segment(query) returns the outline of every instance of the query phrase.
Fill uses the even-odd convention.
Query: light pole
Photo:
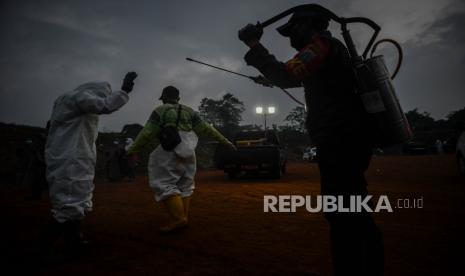
[[[265,109],[261,106],[257,106],[255,110],[256,112],[256,114],[263,114],[264,118],[264,128],[266,134],[267,126],[267,116],[275,113],[276,110],[274,106],[269,106]]]

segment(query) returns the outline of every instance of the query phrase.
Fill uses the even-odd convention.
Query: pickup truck
[[[278,179],[286,172],[286,154],[285,150],[280,143],[277,134],[273,131],[247,131],[239,132],[233,140],[238,150],[233,150],[222,147],[218,147],[215,153],[215,162],[218,169],[222,170],[227,174],[229,178],[235,178],[243,173],[252,172],[265,173],[273,178]]]

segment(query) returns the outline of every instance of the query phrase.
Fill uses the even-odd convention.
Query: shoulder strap
[[[166,122],[166,116],[167,110],[165,110],[161,115],[161,126],[164,127]]]
[[[180,119],[181,111],[182,108],[180,104],[179,103],[177,110],[176,129],[178,127]],[[166,115],[171,109],[171,108],[167,110],[162,114],[161,119],[162,125],[164,128],[164,126],[166,122]]]
[[[180,103],[178,106],[177,115],[176,128],[179,126],[180,116],[181,118],[180,114],[181,116],[181,111],[182,107]]]

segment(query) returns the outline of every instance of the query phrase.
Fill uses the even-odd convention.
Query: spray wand
[[[268,87],[272,87],[276,86],[271,81],[260,75],[255,77],[254,76],[250,76],[240,73],[216,66],[203,62],[187,57],[186,60],[200,64],[223,71],[243,77],[247,78],[253,81],[258,84]],[[297,99],[287,91],[283,88],[277,86],[279,88],[288,96],[298,104],[302,106],[306,106],[302,102]]]

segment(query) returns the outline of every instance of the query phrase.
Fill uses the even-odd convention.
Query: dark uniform
[[[367,119],[361,102],[356,94],[354,77],[350,65],[350,59],[346,47],[338,40],[332,37],[328,30],[314,34],[308,45],[286,63],[279,62],[260,44],[253,46],[245,56],[246,63],[256,68],[274,84],[283,88],[304,87],[306,104],[308,112],[306,125],[312,140],[316,145],[321,178],[321,191],[323,195],[343,195],[347,204],[349,195],[367,195],[367,183],[364,176],[371,158],[373,145],[367,127]],[[369,213],[324,213],[331,227],[330,233],[335,275],[383,275],[383,244],[381,234]]]

